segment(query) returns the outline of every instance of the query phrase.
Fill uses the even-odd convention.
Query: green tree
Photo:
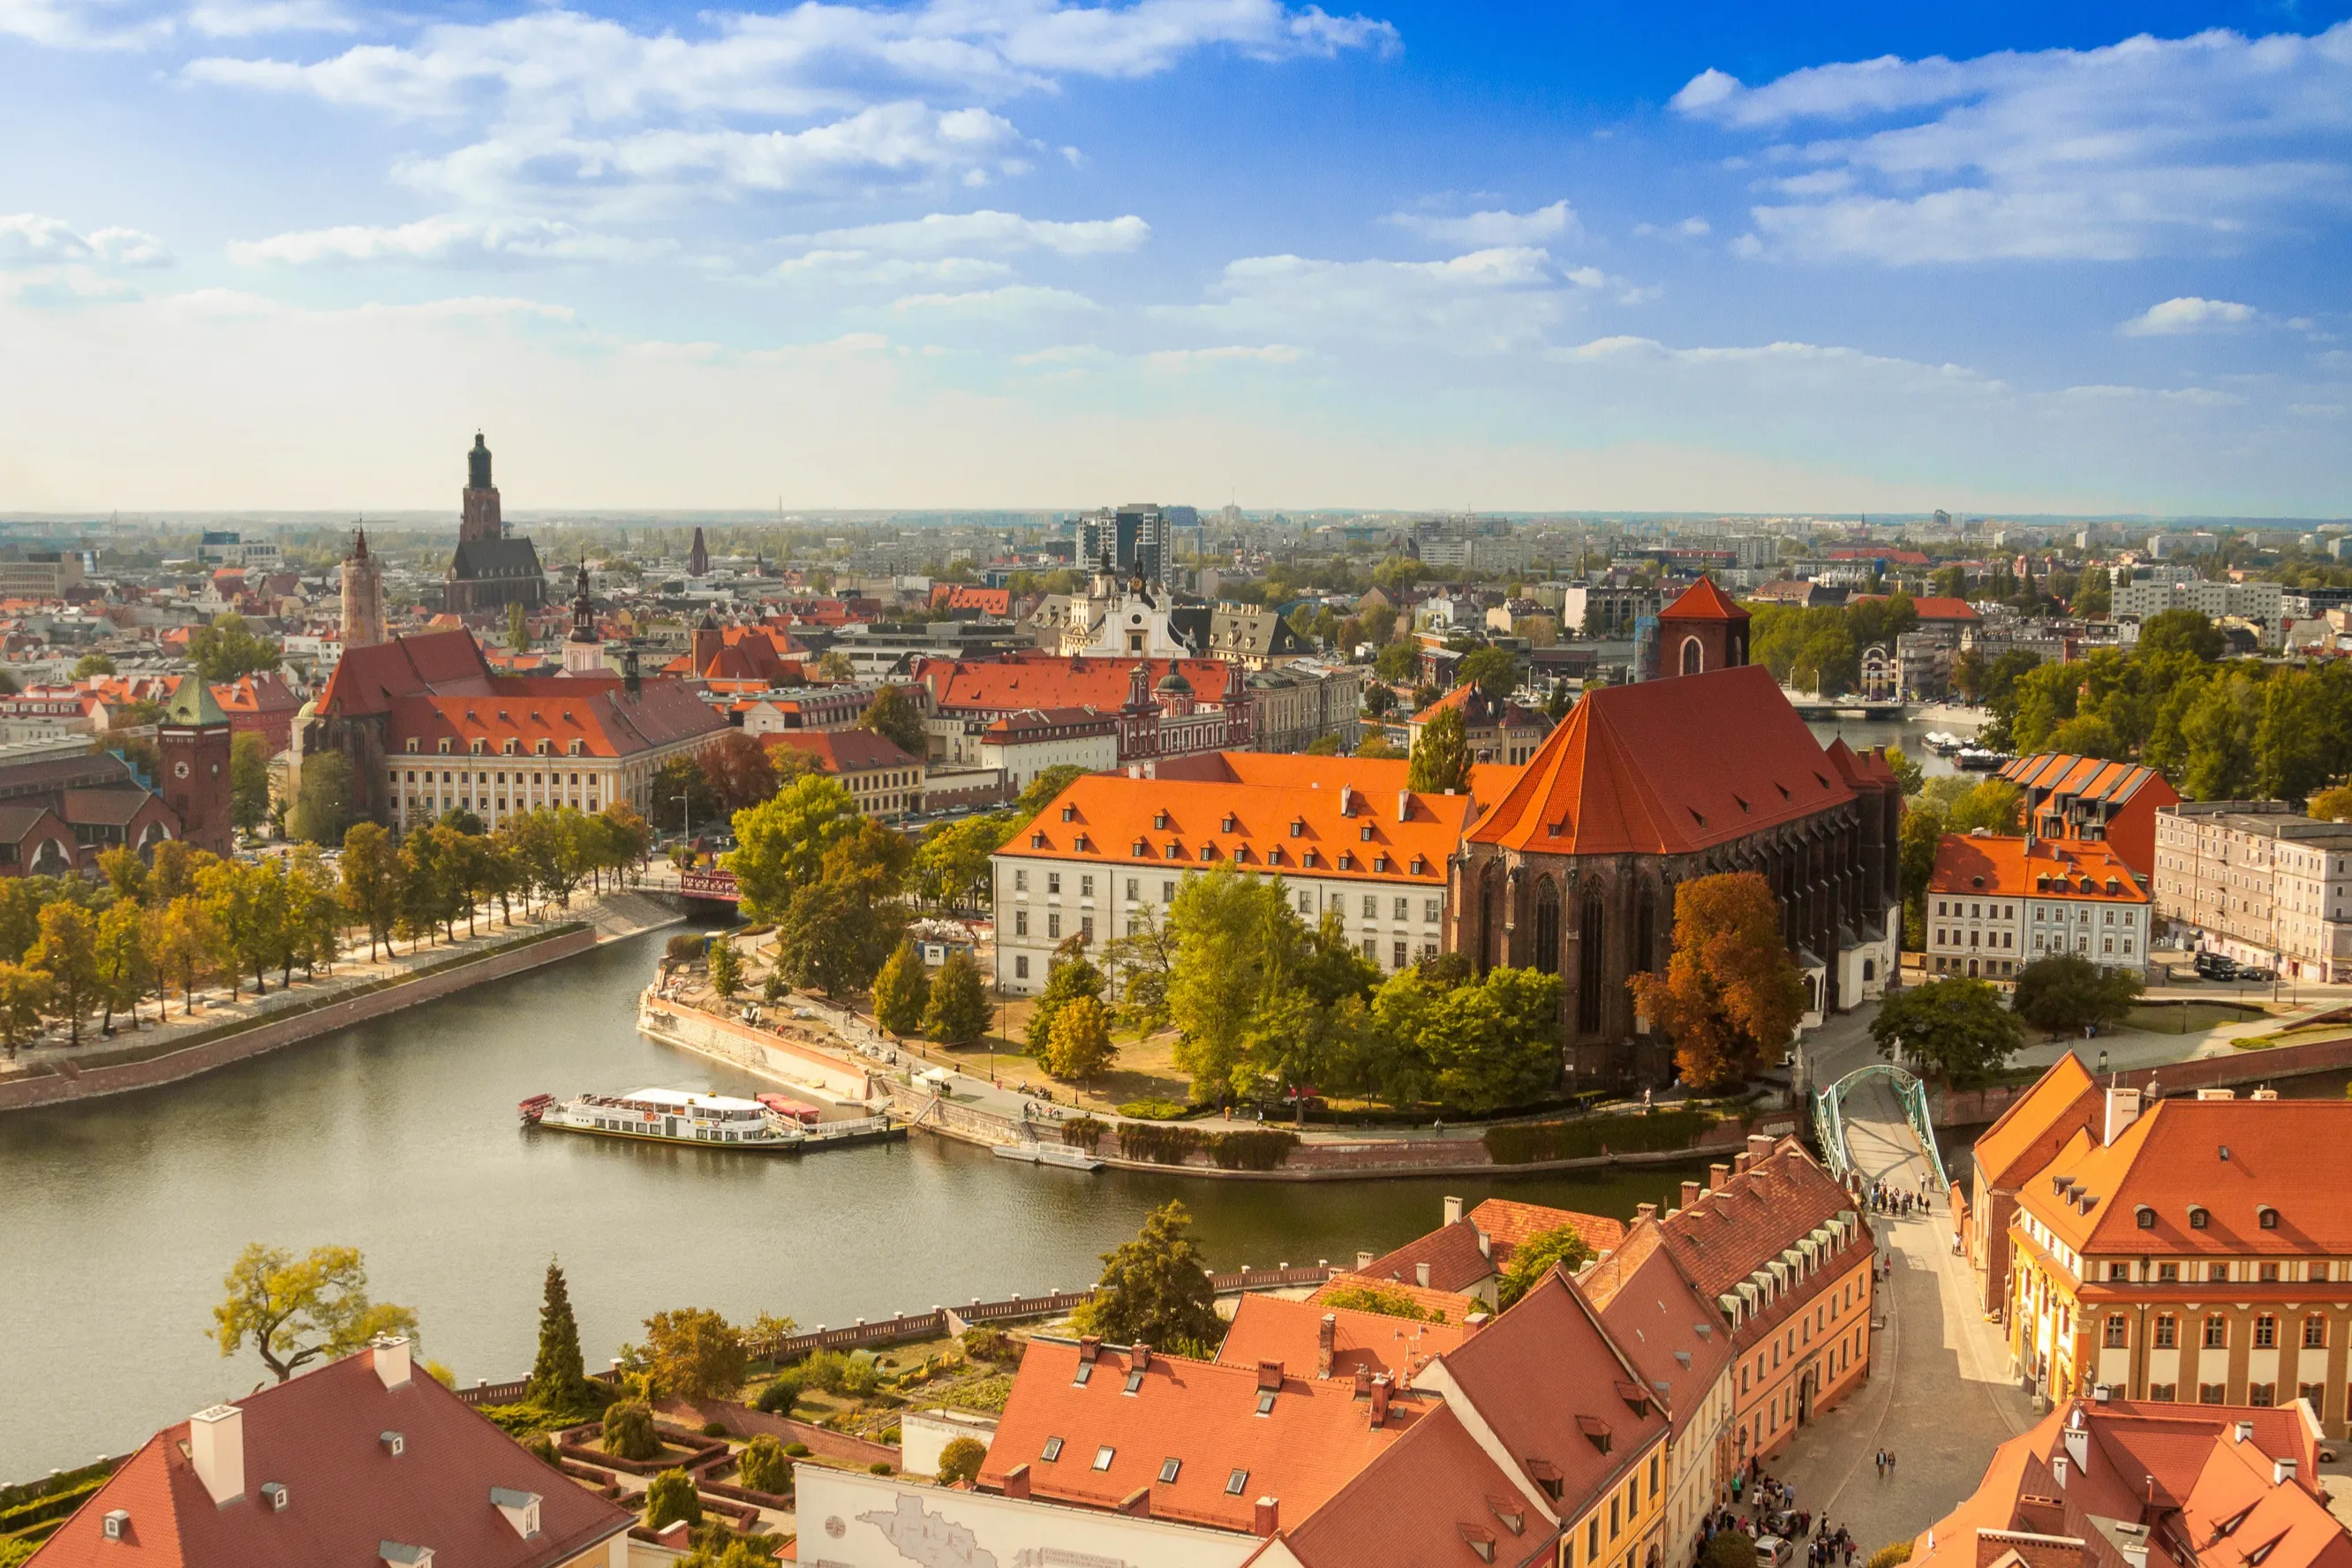
[[[1757,1559],[1754,1537],[1738,1529],[1720,1529],[1707,1539],[1701,1552],[1698,1568],[1756,1568]]]
[[[1473,759],[1467,743],[1466,724],[1459,704],[1440,709],[1421,729],[1412,744],[1407,786],[1415,792],[1434,794],[1468,793]]]
[[[2226,648],[2226,638],[2203,613],[2185,608],[2165,610],[2142,622],[2137,647],[2143,658],[2172,652],[2185,653],[2204,663],[2220,659]]]
[[[1076,764],[1064,763],[1048,766],[1034,776],[1017,799],[1011,814],[1017,818],[1017,826],[1025,826],[1088,770]]]
[[[651,1459],[661,1451],[662,1445],[649,1405],[642,1400],[620,1400],[608,1407],[602,1420],[602,1438],[606,1451],[618,1458],[638,1462]]]
[[[781,1440],[772,1435],[762,1434],[752,1438],[739,1456],[737,1483],[748,1489],[773,1495],[783,1495],[792,1489],[792,1466]]]
[[[130,1013],[136,1029],[138,1003],[154,985],[154,963],[147,944],[148,910],[135,902],[121,900],[105,910],[98,919],[94,942],[98,969],[99,994],[106,1012],[100,1032],[110,1032],[114,1012],[119,1007]]]
[[[2204,801],[2248,798],[2256,787],[2259,760],[2256,744],[2262,710],[2261,693],[2255,683],[2243,676],[2232,675],[2207,682],[2181,721],[2180,733],[2188,748],[2188,763],[2181,791],[2191,799]],[[2168,611],[2164,615],[2193,613]]]
[[[1904,812],[1898,836],[1898,868],[1900,889],[1904,900],[1903,944],[1907,951],[1923,951],[1926,924],[1925,900],[1947,825],[1942,814],[1922,804]]]
[[[908,913],[900,895],[912,854],[902,837],[868,819],[856,818],[847,832],[825,852],[817,879],[795,890],[777,924],[778,963],[796,984],[822,987],[831,996],[870,984],[903,936]]]
[[[987,1447],[973,1437],[956,1437],[942,1447],[936,1479],[941,1486],[963,1485],[969,1486],[976,1482],[987,1455]]]
[[[343,910],[370,933],[370,962],[375,959],[377,945],[387,943],[403,901],[400,882],[401,858],[388,831],[374,823],[357,823],[346,831],[340,870],[340,896]]]
[[[693,755],[678,754],[667,759],[656,771],[653,783],[653,820],[666,832],[692,833],[698,823],[706,833],[719,824],[721,816],[716,792],[701,763]]]
[[[657,1313],[644,1321],[648,1335],[642,1351],[651,1384],[665,1394],[689,1400],[730,1398],[743,1387],[746,1358],[741,1334],[718,1312],[705,1309],[685,1309]]]
[[[982,1038],[988,1027],[990,1008],[981,971],[973,959],[961,949],[951,950],[931,986],[921,1031],[929,1037],[949,1046],[967,1046]]]
[[[736,815],[733,824],[739,847],[725,858],[737,879],[743,914],[751,921],[776,921],[783,915],[795,891],[817,880],[827,850],[857,832],[860,817],[846,788],[829,775],[810,773],[760,805]]]
[[[1553,1087],[1558,1076],[1559,979],[1531,969],[1497,967],[1480,979],[1408,968],[1383,982],[1372,1004],[1375,1063],[1369,1070],[1369,1087],[1391,1103],[1433,1102],[1477,1114],[1532,1101]]]
[[[240,832],[256,832],[268,818],[270,802],[267,756],[261,735],[249,731],[232,736],[230,768],[232,823]]]
[[[921,706],[908,688],[887,684],[881,688],[860,718],[859,726],[886,737],[914,759],[927,755],[927,740]]]
[[[1696,878],[1677,886],[1672,957],[1665,973],[1640,973],[1629,982],[1638,1008],[1658,1023],[1675,1043],[1675,1060],[1684,1080],[1695,1089],[1713,1089],[1739,1081],[1784,1047],[1805,1011],[1805,984],[1781,937],[1778,901],[1763,877],[1751,871]]]
[[[657,1473],[649,1483],[646,1495],[646,1525],[656,1531],[678,1521],[699,1526],[702,1518],[698,1493],[693,1481],[683,1469],[674,1468]]]
[[[1055,1012],[1042,1064],[1052,1076],[1066,1080],[1082,1080],[1097,1077],[1108,1067],[1118,1053],[1109,1037],[1108,1012],[1095,996],[1081,996],[1073,998]]]
[[[1173,1201],[1148,1215],[1137,1237],[1101,1256],[1106,1268],[1097,1291],[1073,1313],[1073,1325],[1079,1332],[1097,1335],[1114,1343],[1146,1343],[1177,1354],[1210,1355],[1223,1336],[1223,1323],[1216,1313],[1204,1256],[1190,1235],[1191,1218],[1182,1203]]]
[[[1383,683],[1374,682],[1364,689],[1361,696],[1362,709],[1376,719],[1382,718],[1397,706],[1397,697],[1392,688]]]
[[[144,902],[147,896],[149,877],[148,868],[137,851],[121,845],[100,853],[97,862],[102,879],[119,901]]]
[[[992,855],[1016,835],[1024,821],[1016,813],[1002,812],[929,825],[915,854],[913,866],[915,895],[928,907],[941,910],[970,907],[988,908],[992,902]]]
[[[37,1035],[48,1006],[50,979],[45,971],[16,962],[0,961],[0,1038],[12,1060],[22,1045]]]
[[[1421,649],[1416,640],[1410,637],[1398,637],[1384,644],[1375,657],[1373,668],[1375,676],[1383,682],[1393,685],[1412,680],[1418,670]]]
[[[216,967],[221,944],[216,928],[205,901],[192,894],[177,897],[159,909],[150,931],[150,944],[161,973],[180,984],[184,996],[184,1016],[192,1017],[194,986],[209,979]]]
[[[1885,749],[1885,759],[1897,778],[1906,797],[1916,795],[1924,784],[1924,772],[1922,764],[1909,758],[1901,747],[1890,745]]]
[[[2124,760],[2129,753],[2111,723],[2103,716],[2095,714],[2079,714],[2074,718],[2064,721],[2051,731],[2043,745],[2049,751],[2106,760]]]
[[[350,761],[340,749],[315,752],[303,760],[295,800],[287,818],[289,836],[306,842],[323,845],[340,844],[355,816],[353,781]]]
[[[1143,903],[1127,917],[1127,930],[1105,945],[1103,965],[1117,1000],[1116,1014],[1118,1022],[1141,1037],[1165,1026],[1170,1019],[1168,994],[1175,973],[1177,946],[1172,923],[1161,918],[1159,905]]]
[[[2000,778],[1988,778],[1971,786],[1950,808],[1946,826],[1947,832],[1965,834],[1982,828],[1992,834],[2004,836],[2017,833],[2021,824],[2022,793],[2017,785]]]
[[[506,640],[509,650],[516,653],[528,652],[532,645],[527,609],[520,600],[510,602],[507,607],[505,621]]]
[[[1486,647],[1464,657],[1455,669],[1455,685],[1475,685],[1488,701],[1499,703],[1507,700],[1518,684],[1519,669],[1515,655],[1505,649]]]
[[[712,942],[708,959],[709,981],[713,991],[722,999],[730,1000],[740,988],[742,976],[741,959],[730,941],[722,935]]]
[[[82,656],[74,666],[72,679],[77,681],[100,677],[115,676],[117,670],[113,661],[103,653],[93,652]]]
[[[1175,934],[1176,958],[1168,989],[1167,1010],[1181,1035],[1175,1051],[1177,1063],[1192,1077],[1196,1095],[1207,1100],[1230,1093],[1281,954],[1297,946],[1300,928],[1280,879],[1258,877],[1221,863],[1182,883],[1168,917]]]
[[[1444,1309],[1423,1307],[1412,1296],[1398,1286],[1377,1282],[1349,1284],[1318,1291],[1315,1300],[1328,1310],[1366,1311],[1409,1321],[1444,1322]]]
[[[2352,820],[2352,784],[2336,784],[2322,790],[2311,795],[2306,802],[2306,813],[2314,819],[2323,821]]]
[[[1557,1264],[1572,1275],[1597,1254],[1573,1225],[1564,1225],[1534,1235],[1515,1247],[1497,1282],[1498,1305],[1505,1310],[1517,1302]]]
[[[41,909],[38,921],[40,934],[26,961],[30,965],[47,973],[50,978],[49,992],[52,1006],[68,1026],[69,1044],[79,1047],[80,1020],[104,991],[104,973],[98,943],[98,922],[80,906],[68,902],[55,902]]]
[[[2032,962],[2018,973],[2011,1005],[2018,1016],[2053,1036],[2078,1034],[2087,1026],[2112,1027],[2126,1019],[2145,988],[2140,975],[2130,969],[2095,964],[2086,955],[2061,952]]]
[[[2022,1030],[1993,985],[1981,980],[1949,977],[1888,993],[1869,1026],[1881,1055],[1893,1058],[1898,1045],[1904,1053],[1959,1087],[1978,1082],[2000,1069],[2022,1042]]]
[[[529,1397],[551,1412],[579,1409],[589,1402],[589,1390],[575,1316],[569,1296],[568,1282],[559,1262],[551,1258],[545,1276],[537,1357],[529,1378]]]
[[[872,999],[876,1021],[885,1031],[902,1037],[919,1032],[929,1000],[929,986],[920,952],[912,941],[902,939],[875,979]]]
[[[811,674],[819,683],[837,683],[852,681],[856,679],[856,670],[846,654],[838,649],[832,649],[821,656],[812,668]]]
[[[380,1334],[415,1335],[418,1321],[411,1309],[370,1300],[364,1263],[358,1248],[322,1245],[299,1259],[284,1250],[253,1243],[241,1253],[224,1279],[225,1298],[214,1310],[214,1336],[224,1359],[248,1343],[280,1384],[314,1359],[349,1354]]]
[[[282,663],[283,652],[280,644],[254,633],[241,616],[229,611],[190,631],[187,652],[198,678],[212,685],[234,681],[245,675],[273,671]]]

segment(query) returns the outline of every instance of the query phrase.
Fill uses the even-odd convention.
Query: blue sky
[[[1265,0],[965,0],[729,10],[499,0],[378,9],[356,0],[0,0],[0,509],[445,506],[474,426],[490,431],[510,506],[1068,506],[1143,497],[1243,505],[2344,514],[2352,487],[2352,4],[2098,6],[1372,5],[1326,10]]]

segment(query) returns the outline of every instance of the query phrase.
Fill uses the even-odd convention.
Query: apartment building
[[[2111,613],[2116,619],[2143,621],[2168,610],[2184,608],[2196,610],[2216,623],[2226,617],[2246,620],[2262,628],[2263,647],[2277,647],[2283,628],[2283,586],[2277,583],[2193,580],[2186,582],[2136,581],[2113,586]]]
[[[886,820],[897,820],[924,808],[926,763],[877,731],[858,728],[834,731],[786,732],[764,736],[761,742],[772,751],[788,749],[813,758],[821,771],[838,779],[850,793],[860,813]]]
[[[2111,847],[2145,881],[2153,871],[2156,813],[2180,801],[2177,791],[2154,769],[2137,764],[2048,752],[2011,760],[1997,774],[2023,791],[2026,820],[2037,837],[2103,843]]]
[[[2352,979],[2352,823],[2314,820],[2279,801],[2179,803],[2157,814],[2156,910],[2189,944],[2297,978],[2329,984]]]
[[[2143,968],[2152,925],[2150,895],[2130,867],[2105,844],[1990,836],[1980,832],[1943,837],[1927,895],[1926,964],[1930,974],[2011,981],[2025,965],[2042,957],[2071,951],[2105,967]]]

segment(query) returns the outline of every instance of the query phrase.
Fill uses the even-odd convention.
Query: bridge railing
[[[1933,1174],[1937,1191],[1948,1190],[1951,1184],[1936,1140],[1926,1085],[1916,1074],[1890,1063],[1873,1063],[1843,1076],[1816,1099],[1815,1131],[1825,1162],[1832,1173],[1843,1181],[1854,1170],[1847,1142],[1848,1121],[1843,1105],[1848,1093],[1866,1080],[1883,1078],[1895,1089],[1906,1120]]]

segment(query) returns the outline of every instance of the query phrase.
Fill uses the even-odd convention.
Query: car
[[[2196,973],[2207,979],[2228,980],[2237,977],[2238,968],[2234,961],[2218,952],[2200,951],[2195,956],[2193,964]]]
[[[2268,968],[2258,966],[2239,966],[2232,978],[2242,981],[2259,983],[2269,983],[2276,978],[2274,972]]]
[[[1757,1568],[1783,1568],[1793,1559],[1793,1547],[1786,1538],[1769,1535],[1758,1538],[1755,1543]]]

